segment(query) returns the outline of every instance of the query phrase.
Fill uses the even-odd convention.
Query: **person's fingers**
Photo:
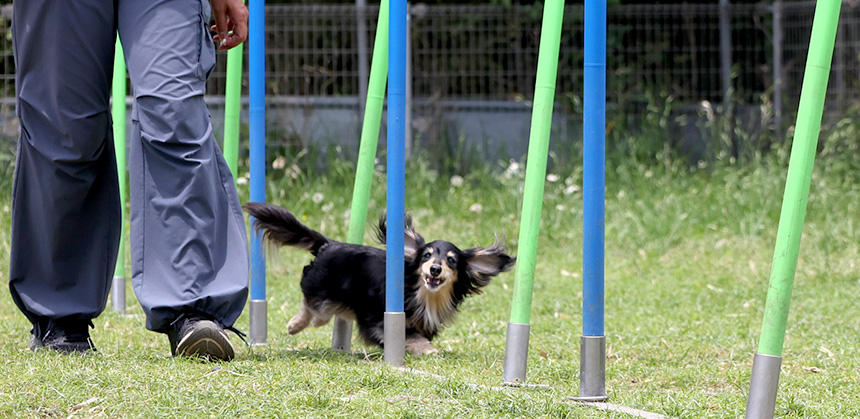
[[[228,32],[232,30],[235,26],[234,22],[230,18],[228,14],[227,19],[227,26]],[[216,32],[217,34],[217,26],[215,25],[211,25],[210,27],[210,31],[212,32]]]
[[[217,28],[214,24],[210,27],[210,31],[215,33],[212,37],[213,40],[216,45],[216,46],[220,47],[220,43],[222,39],[222,38],[217,32]],[[232,22],[228,17],[227,23],[228,33],[233,30],[234,25],[235,26]]]
[[[244,3],[239,0],[232,0],[227,9],[227,16],[229,23],[229,31],[220,43],[220,49],[230,49],[242,43],[247,39],[248,31],[248,11]]]
[[[227,20],[227,4],[222,1],[211,1],[212,10],[215,20],[215,28],[216,36],[220,39],[217,41],[219,44],[219,49],[223,47],[226,38],[228,33]]]

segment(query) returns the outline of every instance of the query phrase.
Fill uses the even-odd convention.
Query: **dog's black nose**
[[[440,265],[432,265],[430,268],[430,274],[434,277],[438,277],[441,273],[442,269]]]

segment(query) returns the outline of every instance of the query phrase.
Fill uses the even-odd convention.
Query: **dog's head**
[[[407,267],[415,271],[410,272],[418,276],[419,284],[431,292],[456,289],[464,296],[468,294],[479,293],[481,288],[487,285],[494,276],[511,269],[516,259],[505,253],[505,249],[501,241],[496,241],[492,246],[462,250],[452,243],[440,240],[426,243],[423,237],[415,231],[412,225],[411,217],[407,216],[404,231],[404,256]],[[377,236],[381,243],[385,243],[385,219],[383,215],[377,228]]]
[[[480,289],[488,284],[493,277],[510,269],[514,263],[514,258],[506,254],[503,246],[498,242],[488,247],[461,250],[450,242],[438,240],[423,245],[414,250],[418,263],[417,269],[420,280],[423,280],[423,286],[433,293],[451,287],[460,291],[460,294],[480,293]]]

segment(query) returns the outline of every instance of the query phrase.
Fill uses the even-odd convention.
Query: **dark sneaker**
[[[186,313],[179,316],[171,325],[168,335],[171,347],[172,356],[197,357],[211,361],[231,361],[234,357],[234,349],[222,327],[215,322],[195,313]]]
[[[89,335],[89,328],[95,328],[91,320],[57,320],[51,319],[34,326],[31,332],[30,349],[35,351],[39,349],[47,349],[65,353],[88,353],[97,351]]]

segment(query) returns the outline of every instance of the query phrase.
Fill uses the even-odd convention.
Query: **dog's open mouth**
[[[424,279],[426,286],[431,289],[435,289],[442,285],[444,283],[445,279],[441,277],[425,276]]]

